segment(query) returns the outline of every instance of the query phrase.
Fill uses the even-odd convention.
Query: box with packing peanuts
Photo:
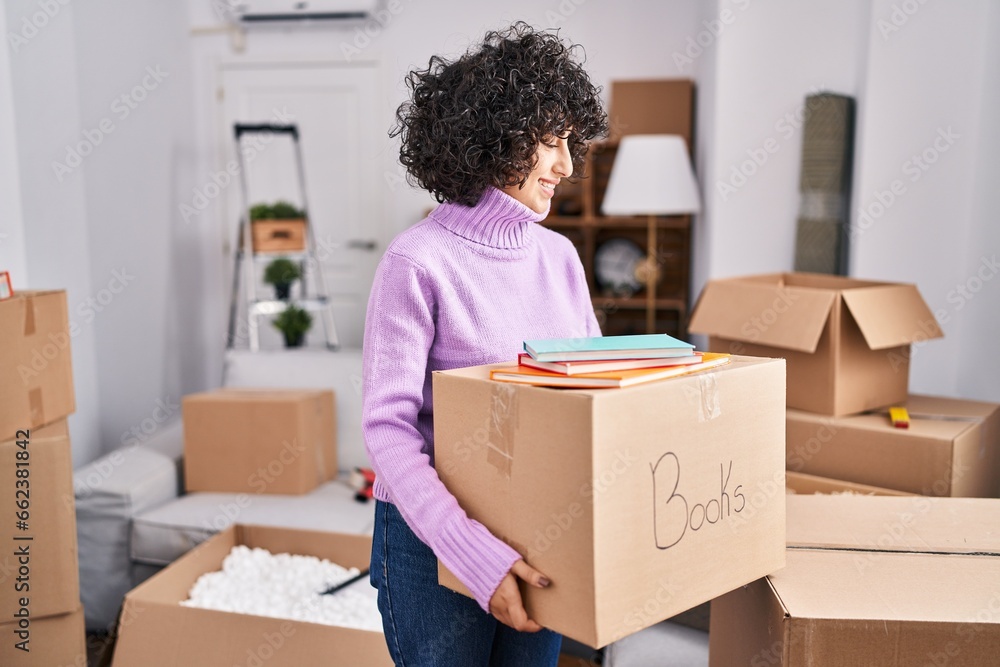
[[[490,365],[434,373],[433,382],[435,413],[435,466],[442,480],[469,516],[485,525],[553,581],[547,589],[522,588],[528,615],[544,626],[597,648],[700,604],[783,566],[784,550],[784,361],[737,356],[731,363],[715,370],[624,389],[602,390],[562,390],[489,381]],[[468,596],[468,590],[445,568],[439,565],[439,582]]]
[[[828,415],[848,415],[905,401],[908,388],[910,343],[943,336],[938,323],[914,285],[868,281],[809,273],[782,273],[710,281],[703,290],[690,321],[689,331],[709,335],[710,351],[786,358],[787,362],[787,407]]]
[[[788,409],[786,423],[786,463],[789,470],[922,495],[966,497],[1000,497],[1000,405],[959,399],[912,395],[903,402],[910,415],[909,429],[894,428],[886,412],[834,418]]]
[[[44,427],[28,429],[27,437],[0,442],[0,477],[9,513],[0,525],[3,549],[0,553],[0,618],[6,621],[27,609],[31,619],[72,612],[80,607],[77,538],[71,449],[66,419]],[[24,477],[17,471],[28,471]]]
[[[49,667],[87,667],[86,641],[83,608],[78,604],[77,608],[71,612],[32,619],[27,630],[19,630],[16,623],[8,623],[0,624],[0,634],[4,639],[0,647],[0,663],[6,667],[37,667],[43,665]],[[27,634],[18,635],[19,631]]]
[[[184,475],[186,491],[235,492],[278,494],[304,494],[337,475],[337,460],[334,396],[331,390],[223,389],[185,396],[182,401],[184,437]]]
[[[72,334],[67,311],[66,291],[19,291],[12,298],[0,301],[0,389],[0,441],[14,438],[16,430],[34,428],[64,418],[75,411],[70,344]]]
[[[723,667],[742,665],[852,667],[856,665],[916,666],[974,666],[995,664],[1000,637],[1000,502],[995,500],[917,497],[872,497],[792,496],[787,499],[789,548],[786,568],[712,601],[709,665]]]
[[[345,567],[366,568],[370,562],[371,538],[367,536],[237,524],[226,529],[201,544],[127,594],[121,614],[113,666],[174,667],[215,667],[221,665],[264,665],[271,667],[386,667],[393,665],[382,632],[184,606],[179,603],[187,599],[191,587],[202,574],[220,570],[224,559],[234,546],[260,547],[275,553],[290,553],[327,559]]]
[[[814,494],[852,494],[890,496],[899,496],[914,495],[900,491],[840,480],[791,471],[785,472],[786,491],[791,494],[807,495]]]

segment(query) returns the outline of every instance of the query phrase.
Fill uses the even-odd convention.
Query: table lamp
[[[620,140],[602,205],[603,215],[647,215],[647,254],[644,267],[647,305],[646,322],[647,332],[653,333],[655,325],[656,285],[658,277],[656,216],[691,214],[700,212],[700,203],[698,190],[685,140],[678,135],[627,135]]]

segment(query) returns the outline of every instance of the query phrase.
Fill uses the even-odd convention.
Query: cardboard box
[[[904,492],[851,482],[791,471],[786,471],[786,489],[788,493],[803,495],[818,494],[854,494],[869,495],[902,496],[912,495]]]
[[[712,351],[783,357],[788,361],[787,406],[827,415],[846,415],[900,403],[907,397],[910,343],[943,336],[934,317],[914,285],[866,281],[810,273],[783,273],[710,281],[704,289],[690,321],[689,331],[710,335],[709,346]]]
[[[907,666],[933,665],[964,666],[996,664],[1000,636],[1000,503],[994,500],[911,497],[866,497],[795,496],[788,498],[788,561],[785,569],[712,601],[710,666],[761,665],[792,667],[819,665],[827,667],[866,665]]]
[[[83,608],[78,604],[77,608],[68,613],[31,619],[27,632],[27,651],[21,650],[17,645],[25,640],[15,633],[20,631],[15,623],[0,624],[0,637],[4,638],[0,646],[0,665],[7,667],[87,667],[86,641]]]
[[[270,667],[376,667],[392,665],[384,635],[379,632],[182,606],[194,582],[203,574],[221,569],[222,562],[235,545],[264,548],[274,553],[289,553],[326,558],[345,567],[367,568],[370,560],[371,537],[365,536],[258,526],[234,525],[206,541],[131,591],[126,595],[119,624],[113,667],[173,667],[179,665],[190,667],[261,664]]]
[[[186,396],[182,400],[184,431],[184,475],[186,491],[236,492],[303,495],[337,475],[334,396],[331,390],[281,390],[224,389]]]
[[[912,395],[900,403],[907,407],[911,417],[909,429],[893,428],[886,413],[830,418],[795,410],[787,410],[786,464],[789,470],[923,495],[965,497],[1000,497],[1000,405],[956,399]]]
[[[609,140],[616,141],[625,135],[646,134],[670,134],[683,136],[687,147],[693,147],[694,81],[686,79],[612,81],[611,86],[609,117]]]
[[[30,429],[62,419],[75,411],[70,344],[71,333],[69,324],[65,291],[21,291],[9,299],[0,301],[0,421],[0,441],[14,438],[17,429]]]
[[[0,620],[12,619],[21,608],[21,597],[28,598],[27,607],[32,618],[72,612],[80,606],[77,542],[71,449],[66,421],[61,420],[52,425],[30,430],[26,447],[22,448],[15,439],[0,443],[0,486],[4,491],[2,500],[6,517],[0,524],[0,537],[3,547],[0,557]],[[17,487],[18,453],[27,451],[28,486]],[[26,530],[18,529],[15,512],[27,511]],[[27,500],[27,508],[21,508],[14,503]]]
[[[784,420],[784,362],[740,356],[717,370],[624,389],[606,390],[565,390],[490,382],[488,365],[434,373],[435,463],[438,474],[466,512],[512,546],[554,583],[546,589],[522,589],[527,611],[539,624],[597,648],[684,611],[782,566],[784,550],[783,424]],[[464,586],[441,565],[439,582],[468,595]]]

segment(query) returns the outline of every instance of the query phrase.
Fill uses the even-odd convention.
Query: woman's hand
[[[506,625],[519,631],[526,632],[536,632],[542,629],[540,625],[527,617],[515,576],[538,588],[543,588],[548,586],[550,582],[542,573],[528,565],[524,560],[520,559],[514,563],[511,569],[500,584],[490,600],[490,610],[493,616]]]

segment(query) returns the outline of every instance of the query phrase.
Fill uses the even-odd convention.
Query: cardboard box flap
[[[916,494],[863,484],[787,470],[785,474],[786,484],[786,491],[791,494],[808,495],[812,494],[829,495],[846,494],[865,495],[912,496]]]
[[[944,337],[934,316],[914,285],[898,284],[845,290],[842,294],[844,301],[859,327],[869,347],[874,351],[908,344],[920,340]]]
[[[333,391],[329,389],[285,389],[242,387],[226,387],[215,390],[188,395],[182,398],[186,401],[192,400],[226,402],[264,401],[273,402],[295,402],[312,399],[324,395],[333,395]]]
[[[918,621],[953,623],[958,619],[982,618],[981,611],[995,604],[996,588],[983,583],[1000,581],[1000,558],[930,554],[897,554],[890,557],[852,552],[793,550],[788,551],[786,568],[768,576],[781,602],[793,618],[820,619],[872,620],[877,622]],[[991,613],[989,623],[999,623],[1000,618]]]
[[[788,546],[794,550],[798,548],[880,552],[907,552],[965,554],[994,554],[1000,557],[1000,500],[973,498],[937,498],[923,497],[791,495],[786,500]]]
[[[809,353],[815,352],[835,298],[835,293],[829,291],[741,281],[716,281],[706,285],[690,321],[689,331],[747,342],[752,342]]]

